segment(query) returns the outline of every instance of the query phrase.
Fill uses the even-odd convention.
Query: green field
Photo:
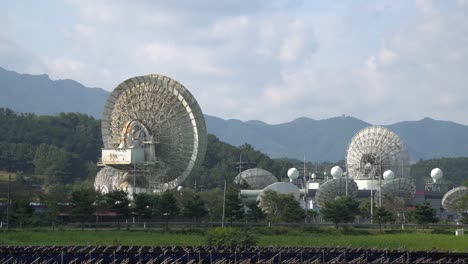
[[[269,235],[258,235],[259,246],[286,246],[309,247],[338,247],[371,248],[403,249],[410,250],[428,250],[447,251],[468,252],[468,237],[456,237],[451,234],[435,234],[418,232],[418,233],[380,234],[357,235],[332,233],[328,234],[322,233],[289,234]],[[144,245],[153,246],[163,245],[172,246],[188,246],[207,245],[203,232],[174,232],[148,231],[99,230],[97,231],[22,231],[0,232],[0,245],[131,245],[140,246]]]

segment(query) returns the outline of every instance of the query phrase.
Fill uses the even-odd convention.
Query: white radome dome
[[[441,180],[443,176],[443,172],[442,170],[438,168],[434,168],[431,172],[431,176],[434,181],[435,182],[440,180],[440,178]]]
[[[341,178],[343,175],[343,171],[341,167],[339,166],[334,166],[331,170],[330,172],[332,176],[334,179]]]
[[[299,176],[299,171],[295,168],[290,168],[287,173],[288,177],[292,180],[294,180],[298,178]]]
[[[316,179],[317,177],[315,173],[314,172],[311,176],[312,179]]]
[[[177,189],[177,191],[182,191],[183,189],[183,187],[182,186],[178,186]]]
[[[386,170],[383,174],[383,179],[389,181],[394,179],[395,177],[395,175],[393,171],[391,170]]]

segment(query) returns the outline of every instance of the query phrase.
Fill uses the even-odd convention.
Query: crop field
[[[265,247],[273,246],[304,247],[330,247],[363,248],[393,249],[417,251],[422,250],[426,251],[463,252],[468,252],[468,238],[462,237],[456,237],[452,234],[433,234],[428,232],[385,234],[351,234],[329,233],[306,233],[280,234],[257,234],[258,246]],[[203,230],[189,231],[171,231],[167,232],[159,231],[95,230],[75,231],[22,231],[0,232],[0,245],[37,245],[76,246],[104,245],[109,246],[127,245],[136,246],[206,246],[207,242]]]

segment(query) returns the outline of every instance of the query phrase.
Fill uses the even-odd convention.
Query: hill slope
[[[90,115],[96,118],[100,118],[104,104],[107,99],[109,92],[99,88],[88,88],[77,82],[72,80],[59,80],[53,81],[46,75],[39,75],[19,74],[15,72],[6,70],[0,67],[0,106],[9,108],[19,112],[26,112],[40,114],[56,114],[60,112],[77,112]]]
[[[305,154],[306,160],[319,161],[335,161],[344,159],[349,141],[356,132],[370,124],[352,117],[339,117],[321,120],[315,120],[303,117],[287,123],[272,125],[259,121],[226,120],[205,114],[208,131],[223,141],[237,146],[247,143],[274,158],[288,157],[302,160]],[[39,114],[55,114],[61,112],[77,112],[91,115],[99,119],[109,92],[102,89],[96,88],[88,88],[72,80],[52,80],[46,75],[36,75],[20,74],[0,68],[0,107],[7,107],[19,112],[29,112]],[[413,160],[448,157],[468,156],[468,126],[446,121],[440,121],[428,118],[418,121],[406,121],[387,126],[396,132],[407,144]]]

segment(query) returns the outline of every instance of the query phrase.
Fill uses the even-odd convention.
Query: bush
[[[231,228],[216,228],[209,230],[206,234],[207,238],[207,242],[209,246],[225,247],[246,247],[253,246],[257,245],[257,239],[252,233],[247,230],[243,229]]]

